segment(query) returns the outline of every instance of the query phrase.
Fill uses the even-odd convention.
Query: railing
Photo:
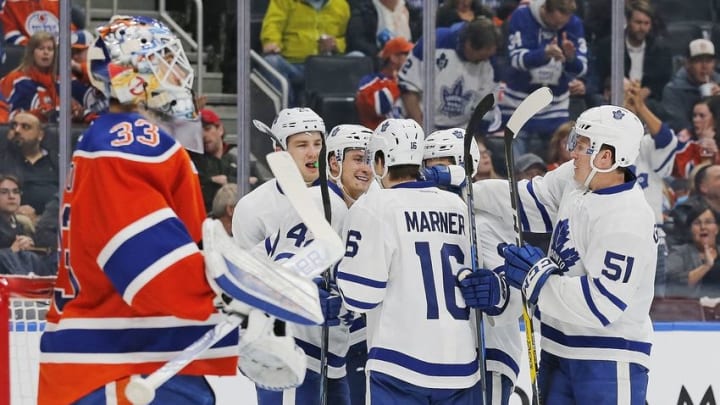
[[[262,69],[268,73],[276,79],[280,84],[280,89],[279,89],[281,100],[281,105],[280,109],[284,109],[288,106],[289,86],[288,80],[283,76],[260,56],[258,53],[252,50],[250,52],[252,62],[256,63],[262,67]],[[272,99],[272,95],[268,94]],[[264,86],[258,86],[262,88]],[[268,89],[262,89],[265,91]]]

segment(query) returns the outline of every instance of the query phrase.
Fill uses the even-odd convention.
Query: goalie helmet
[[[172,117],[196,120],[197,116],[192,89],[194,74],[193,69],[185,54],[180,41],[167,26],[156,20],[148,17],[114,16],[108,24],[97,29],[98,37],[88,55],[88,68],[91,84],[103,93],[106,97],[118,100],[121,104],[144,105],[147,109]]]
[[[89,78],[92,86],[98,89],[106,98],[117,100],[120,104],[138,106],[152,113],[156,122],[186,148],[194,152],[203,153],[202,131],[192,89],[194,77],[193,69],[183,50],[180,40],[161,22],[147,17],[113,16],[108,24],[97,29],[98,37],[93,46],[89,48],[87,59]]]
[[[639,154],[640,143],[644,133],[644,128],[642,123],[634,113],[622,107],[610,105],[605,105],[586,110],[578,118],[568,138],[568,150],[573,151],[577,143],[577,136],[587,137],[590,141],[590,146],[587,153],[592,155],[591,160],[592,165],[595,156],[603,145],[613,146],[615,150],[615,165],[609,170],[613,170],[617,167],[627,167],[633,165]]]
[[[411,119],[393,119],[391,118],[384,121],[376,128],[368,143],[367,154],[369,162],[373,168],[372,162],[377,152],[383,152],[386,167],[402,165],[422,165],[425,140],[424,139],[424,132],[418,123]]]
[[[315,112],[309,108],[287,108],[280,111],[273,122],[271,128],[273,134],[281,144],[282,149],[287,150],[287,140],[290,136],[304,132],[319,131],[324,137],[325,133],[325,125],[323,119]]]
[[[452,129],[440,130],[431,133],[425,140],[425,146],[423,160],[435,158],[449,157],[454,158],[455,164],[464,167],[464,144],[465,130],[460,128],[450,128]],[[480,153],[477,143],[474,139],[471,143],[470,152],[473,162],[473,173],[477,171],[480,159]]]
[[[329,133],[326,139],[327,155],[328,159],[332,152],[339,164],[342,164],[344,153],[347,149],[366,149],[368,141],[373,132],[369,129],[361,125],[343,124],[334,127]]]

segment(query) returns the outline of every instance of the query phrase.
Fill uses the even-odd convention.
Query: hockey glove
[[[537,303],[540,291],[551,274],[562,274],[562,272],[556,264],[549,257],[544,257],[532,267],[525,278],[521,290],[529,304],[535,306]]]
[[[306,357],[304,353],[295,343],[293,335],[287,327],[278,335],[274,329],[275,319],[266,315],[262,311],[254,309],[249,313],[247,327],[242,334],[239,344],[239,370],[259,387],[270,391],[279,391],[299,386],[304,381],[306,366]]]
[[[439,165],[421,169],[421,179],[430,182],[439,187],[455,193],[460,194],[462,189],[465,185],[466,179],[464,169],[457,165],[451,165],[447,166]]]
[[[316,278],[315,281],[318,286],[319,299],[322,312],[325,320],[323,325],[328,326],[339,326],[341,321],[339,316],[342,305],[342,299],[334,290],[331,285],[330,292],[324,289],[324,283],[322,278]]]
[[[478,269],[475,273],[466,268],[460,271],[457,277],[461,292],[466,304],[470,307],[479,309],[488,314],[493,316],[501,314],[507,305],[509,294],[509,288],[503,277],[490,270],[484,269]]]
[[[537,247],[527,244],[521,247],[511,244],[508,245],[502,244],[498,246],[498,253],[505,258],[505,264],[503,270],[508,283],[512,286],[519,289],[521,288],[527,274],[535,264],[545,257],[544,253]]]

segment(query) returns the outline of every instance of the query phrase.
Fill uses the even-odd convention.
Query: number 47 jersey
[[[467,228],[469,224],[466,205],[455,195],[421,182],[410,182],[364,195],[350,208],[344,231],[347,243],[345,256],[338,266],[337,281],[346,305],[350,310],[367,313],[368,357],[366,369],[384,373],[414,385],[431,388],[466,388],[474,385],[479,378],[475,339],[467,308],[456,285],[456,275],[462,267],[470,267],[470,247]]]

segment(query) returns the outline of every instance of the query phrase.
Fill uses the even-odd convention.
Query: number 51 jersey
[[[456,285],[456,276],[460,269],[471,265],[466,206],[458,196],[422,182],[410,182],[364,195],[350,208],[345,226],[346,253],[338,268],[337,281],[346,305],[350,310],[367,313],[368,362],[365,369],[381,372],[421,387],[459,389],[473,386],[479,379],[474,332],[469,319],[469,311]]]

